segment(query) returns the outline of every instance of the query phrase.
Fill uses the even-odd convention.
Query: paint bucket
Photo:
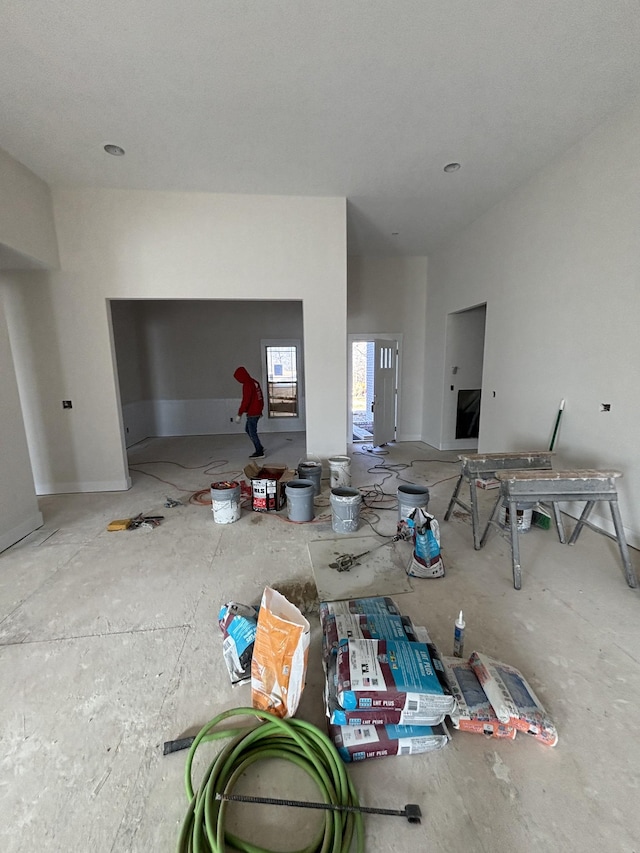
[[[422,486],[410,484],[403,484],[397,488],[398,512],[398,522],[406,521],[411,513],[417,508],[422,508],[426,511],[430,497],[428,488]]]
[[[321,489],[322,463],[309,460],[300,462],[297,469],[298,477],[303,480],[309,480],[314,483],[314,495],[320,495]]]
[[[335,456],[329,458],[331,488],[351,487],[350,458],[346,456]]]
[[[356,489],[345,487],[336,487],[331,489],[331,495],[330,499],[332,515],[332,528],[335,533],[349,533],[357,531],[359,526],[359,516],[362,499],[361,493]]]
[[[211,493],[212,507],[214,522],[222,524],[226,524],[235,522],[240,518],[241,514],[240,500],[241,496],[241,486],[237,481],[211,482]]]
[[[516,506],[517,520],[517,529],[519,533],[529,531],[531,527],[533,508],[534,504],[527,502],[517,502]],[[500,506],[498,519],[500,525],[505,528],[510,528],[510,523],[508,502],[504,501]]]
[[[285,484],[285,488],[289,520],[295,522],[310,522],[314,517],[314,503],[315,485],[311,480],[305,479],[295,479],[289,481]]]

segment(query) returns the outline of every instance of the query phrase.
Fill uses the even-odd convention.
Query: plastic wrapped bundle
[[[482,686],[499,720],[506,724],[514,726],[517,730],[525,732],[548,746],[556,746],[558,739],[556,727],[525,678],[517,669],[478,652],[473,652],[469,661],[478,680]]]
[[[257,627],[258,610],[252,606],[230,601],[222,606],[218,615],[218,623],[223,636],[223,657],[233,685],[248,682],[251,677],[251,664]]]
[[[345,762],[359,761],[396,755],[410,755],[428,752],[443,748],[449,742],[449,736],[443,724],[432,727],[383,725],[349,726],[329,726],[329,735]]]
[[[516,728],[512,725],[502,723],[497,717],[495,712],[476,676],[470,664],[466,661],[453,657],[442,657],[446,677],[457,705],[450,715],[451,720],[455,728],[460,730],[487,735],[498,738],[505,738],[514,739],[516,735]]]

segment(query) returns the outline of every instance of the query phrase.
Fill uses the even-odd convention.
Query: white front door
[[[390,340],[375,339],[375,346],[374,389],[373,416],[373,445],[379,446],[395,440],[396,410],[397,342]]]

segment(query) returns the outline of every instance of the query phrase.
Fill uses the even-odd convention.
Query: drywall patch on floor
[[[410,546],[403,542],[382,545],[382,539],[368,536],[316,540],[308,543],[309,553],[320,600],[341,600],[350,598],[381,595],[390,595],[414,591],[405,569],[410,557]],[[329,565],[345,554],[356,556],[364,553],[348,571],[340,572]]]

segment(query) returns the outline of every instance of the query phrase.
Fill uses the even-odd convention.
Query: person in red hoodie
[[[235,422],[240,423],[242,414],[246,414],[245,430],[254,445],[255,451],[250,457],[255,459],[264,458],[265,452],[257,431],[258,420],[262,416],[264,402],[262,390],[258,381],[251,377],[246,368],[241,366],[236,369],[233,375],[236,380],[242,384],[243,390],[242,399]]]

